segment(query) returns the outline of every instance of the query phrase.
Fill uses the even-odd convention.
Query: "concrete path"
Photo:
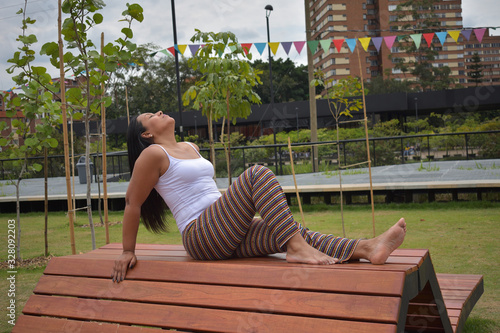
[[[500,183],[500,158],[490,160],[446,161],[417,163],[376,167],[372,167],[372,176],[373,184],[396,183],[412,183],[467,182],[476,181],[480,183]],[[297,174],[296,178],[299,186],[310,185],[334,185],[339,184],[338,174],[321,172],[322,173]],[[21,182],[20,195],[25,200],[38,199],[44,196],[44,186],[43,179],[26,179]],[[368,168],[343,171],[342,183],[346,185],[369,184],[369,177]],[[49,195],[51,199],[62,199],[66,197],[66,185],[64,176],[48,179]],[[16,187],[7,181],[0,181],[0,202],[15,202]],[[124,197],[129,182],[108,182],[108,193],[110,198]],[[80,184],[77,176],[74,181],[77,197],[85,196],[87,184]],[[293,176],[278,176],[280,184],[284,187],[294,186]],[[221,177],[217,182],[218,187],[222,189],[227,187],[227,179]],[[91,183],[92,194],[98,195],[98,187],[97,183]]]

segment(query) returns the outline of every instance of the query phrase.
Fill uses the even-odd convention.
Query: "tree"
[[[469,66],[467,66],[469,70],[468,75],[470,77],[469,82],[474,82],[476,87],[477,86],[483,81],[482,79],[484,75],[483,76],[482,70],[483,72],[483,66],[481,63],[481,59],[477,52],[476,51],[471,59],[473,63]]]
[[[367,95],[384,94],[388,94],[400,92],[412,92],[413,90],[411,81],[403,80],[399,81],[393,78],[385,78],[382,76],[378,76],[371,79],[370,82],[365,82],[365,90],[367,93]]]
[[[276,60],[273,60],[272,64],[274,95],[275,102],[280,103],[294,101],[301,101],[309,99],[307,65],[295,65],[292,60],[280,58]],[[261,97],[262,103],[270,103],[269,65],[269,63],[261,60],[255,60],[251,65],[256,69],[262,71],[261,80],[262,80],[262,84],[255,87],[255,92]]]
[[[447,89],[454,83],[454,79],[450,77],[451,70],[448,66],[438,67],[431,66],[439,53],[430,45],[423,47],[417,47],[410,35],[402,35],[400,38],[400,44],[408,58],[396,57],[392,54],[388,56],[395,64],[394,68],[401,70],[404,74],[409,73],[417,78],[417,85],[421,91],[438,90]],[[440,23],[434,12],[434,5],[437,0],[407,0],[397,5],[396,11],[397,17],[395,29],[400,28],[407,31],[412,30],[419,33],[429,33],[433,32],[440,27]]]
[[[342,187],[340,157],[339,121],[341,116],[353,117],[351,113],[363,109],[363,103],[359,96],[362,96],[362,88],[360,80],[358,78],[350,77],[340,80],[333,86],[333,79],[326,80],[324,72],[318,71],[315,74],[316,78],[310,82],[311,85],[324,87],[326,91],[324,98],[328,98],[329,109],[336,122],[336,130],[337,162],[339,173],[340,196],[341,208],[341,217],[344,236],[345,234],[343,211],[343,200]],[[320,94],[317,98],[321,98]]]
[[[251,104],[260,104],[260,97],[251,89],[261,82],[259,76],[261,72],[252,68],[247,60],[251,60],[251,53],[246,54],[234,34],[230,32],[208,33],[197,30],[191,41],[204,44],[189,61],[189,65],[195,70],[201,73],[202,77],[186,91],[183,97],[184,105],[188,105],[192,100],[194,109],[202,109],[202,114],[208,117],[209,138],[211,149],[211,161],[215,163],[215,153],[213,146],[212,120],[217,120],[222,117],[227,118],[227,144],[226,155],[229,185],[231,182],[230,126],[230,120],[235,124],[237,118],[246,118],[251,112]],[[226,48],[231,51],[225,53]]]
[[[125,38],[119,38],[113,43],[108,43],[103,46],[103,55],[98,51],[95,43],[89,39],[89,32],[96,28],[103,20],[103,16],[98,12],[106,5],[100,0],[65,0],[62,6],[62,12],[68,15],[63,24],[62,33],[70,51],[65,53],[63,61],[68,70],[72,71],[76,77],[82,77],[80,86],[68,89],[66,93],[67,101],[74,108],[82,111],[85,123],[86,141],[85,157],[87,192],[87,211],[92,238],[92,248],[96,248],[94,226],[92,217],[91,198],[90,140],[90,118],[100,115],[102,103],[107,107],[111,104],[111,97],[105,95],[105,90],[101,87],[109,82],[110,73],[117,71],[119,66],[127,66],[130,62],[132,52],[136,49],[136,45],[128,40],[133,37],[131,25],[134,20],[142,22],[143,18],[143,8],[137,4],[127,4],[127,8],[122,14],[127,25],[121,31]],[[40,53],[49,55],[54,66],[59,68],[59,47],[54,41],[44,44]]]
[[[57,113],[60,109],[60,103],[54,101],[53,96],[58,89],[57,85],[53,83],[50,76],[44,67],[35,66],[31,65],[35,59],[35,52],[31,47],[38,41],[34,34],[26,35],[29,26],[33,25],[36,21],[26,16],[27,0],[25,6],[17,13],[23,15],[22,26],[22,33],[17,39],[22,45],[8,62],[13,64],[6,71],[11,74],[20,69],[20,74],[13,76],[14,83],[22,87],[22,92],[8,99],[8,107],[6,111],[7,116],[13,118],[11,124],[13,131],[6,137],[0,138],[0,146],[7,146],[10,153],[10,158],[16,159],[15,165],[20,166],[20,170],[17,176],[16,189],[17,234],[16,259],[21,260],[20,246],[21,242],[21,226],[19,192],[20,184],[23,178],[28,173],[42,170],[42,166],[37,163],[29,166],[27,162],[29,157],[45,149],[57,147],[58,141],[54,138],[55,126],[61,120]],[[8,126],[3,120],[0,124],[0,132]]]

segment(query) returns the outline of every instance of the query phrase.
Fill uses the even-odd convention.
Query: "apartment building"
[[[419,9],[420,19],[416,20],[411,14],[412,8],[397,8],[404,0],[368,0],[356,1],[334,0],[310,0],[311,31],[315,40],[331,39],[336,40],[371,37],[405,36],[422,33],[422,21],[432,13],[437,19],[437,26],[431,27],[434,32],[463,30],[461,0],[435,0],[432,11]],[[344,42],[339,53],[334,42],[328,52],[319,47],[313,56],[313,63],[316,69],[322,70],[327,76],[335,81],[348,76],[362,77],[366,80],[382,75],[400,80],[416,80],[411,74],[402,72],[394,64],[402,60],[407,62],[416,59],[404,51],[403,44],[398,37],[390,50],[384,42],[378,50],[372,43],[367,52],[358,44],[353,53]],[[432,62],[432,66],[440,67],[448,66],[455,83],[465,87],[475,85],[468,75],[471,60],[474,52],[478,52],[483,66],[483,84],[489,84],[500,81],[499,59],[500,55],[500,36],[489,36],[487,32],[481,43],[472,32],[469,41],[462,35],[455,41],[449,34],[443,44],[436,35],[429,46],[439,53]],[[429,47],[426,40],[422,37],[420,49]]]

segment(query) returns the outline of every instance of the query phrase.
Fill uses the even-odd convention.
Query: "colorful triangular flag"
[[[241,46],[243,49],[245,54],[248,54],[250,49],[252,45],[252,43],[242,43]]]
[[[236,45],[230,45],[228,46],[232,54],[235,50],[236,52],[237,46]]]
[[[200,47],[200,45],[198,44],[192,44],[194,45],[189,45],[190,51],[192,55],[195,55],[198,50]]]
[[[328,53],[331,45],[331,39],[326,39],[328,40],[320,40],[320,44],[322,48],[324,51],[324,53]]]
[[[462,30],[461,32],[462,34],[466,39],[468,41],[470,40],[471,32],[472,34],[472,29],[465,29],[467,30]]]
[[[360,42],[364,50],[367,51],[370,43],[371,37],[363,37],[365,38],[360,38],[358,39]]]
[[[185,44],[181,45],[178,45],[178,49],[181,54],[183,55],[187,47],[187,45]]]
[[[448,33],[453,39],[457,43],[458,43],[458,39],[460,35],[461,30],[451,30],[453,31],[448,31]]]
[[[338,53],[342,52],[341,51],[342,46],[344,42],[344,39],[333,39],[333,42],[336,48]]]
[[[373,37],[372,40],[373,44],[377,50],[377,52],[380,52],[380,48],[383,40],[383,37]]]
[[[411,34],[410,36],[414,42],[417,49],[420,47],[421,42],[422,34]]]
[[[449,33],[445,31],[443,32],[437,32],[435,33],[439,40],[442,45],[444,45],[445,42],[448,34]]]
[[[353,52],[354,52],[356,45],[356,39],[354,38],[352,39],[346,39],[345,42],[346,42],[348,46],[352,53]]]
[[[293,43],[298,53],[300,54],[305,44],[305,41],[297,41],[293,42]]]
[[[175,52],[176,52],[175,48],[173,47],[174,46],[170,47],[167,49],[171,54],[175,56]],[[165,51],[163,50],[161,51],[159,52],[161,52]]]
[[[423,36],[427,43],[427,46],[430,47],[431,47],[432,41],[434,37],[434,33],[433,32],[431,33],[424,33]]]
[[[476,37],[481,44],[483,38],[486,31],[486,28],[482,28],[480,29],[474,29],[474,34],[475,32]]]
[[[391,50],[396,39],[396,36],[387,36],[383,38],[385,42],[387,47]]]
[[[286,54],[288,55],[292,44],[292,42],[281,42],[281,44]]]
[[[257,49],[260,54],[261,56],[263,52],[267,44],[268,43],[254,43],[254,45]]]
[[[276,53],[278,49],[280,43],[278,42],[271,42],[269,43],[269,47],[270,47],[273,54],[274,55],[276,55]]]
[[[308,47],[309,47],[312,54],[314,54],[316,52],[319,42],[318,40],[314,40],[312,41],[307,41]]]

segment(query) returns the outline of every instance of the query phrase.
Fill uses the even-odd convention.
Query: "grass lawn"
[[[375,209],[376,213],[376,230],[378,235],[401,217],[405,217],[408,225],[408,233],[402,248],[429,248],[436,273],[483,274],[485,291],[467,321],[465,332],[500,332],[500,248],[497,243],[500,236],[500,203],[482,202],[449,202],[427,204],[377,205]],[[21,241],[21,251],[23,259],[43,256],[44,250],[43,226],[44,222],[43,213],[22,214],[21,221],[22,232]],[[304,207],[305,212],[306,226],[313,230],[342,235],[342,228],[338,206],[312,205]],[[71,254],[69,235],[69,222],[63,213],[51,213],[49,217],[49,254],[59,256]],[[351,206],[344,208],[345,227],[348,238],[372,237],[371,210],[369,206]],[[16,277],[16,304],[18,316],[44,270],[44,266],[31,266],[26,268],[19,268]],[[90,229],[86,225],[88,220],[82,212],[77,216],[75,232],[77,254],[91,251]],[[158,243],[181,244],[180,234],[172,223],[171,232],[161,235],[155,235],[148,232],[141,226],[138,237],[138,243]],[[7,269],[1,269],[0,274],[0,285],[2,292],[0,307],[5,310],[8,305],[7,290]],[[121,242],[121,223],[110,226],[110,242]],[[0,261],[4,262],[7,258],[7,236],[0,237]],[[96,236],[97,248],[105,244],[105,232],[103,227],[96,227]],[[0,332],[9,332],[11,328],[4,315],[0,323]],[[122,212],[110,212],[110,223],[121,221]],[[0,214],[5,229],[7,220],[14,219],[15,215]],[[300,220],[298,209],[294,206],[295,217]],[[95,212],[93,220],[98,221],[98,216]]]

